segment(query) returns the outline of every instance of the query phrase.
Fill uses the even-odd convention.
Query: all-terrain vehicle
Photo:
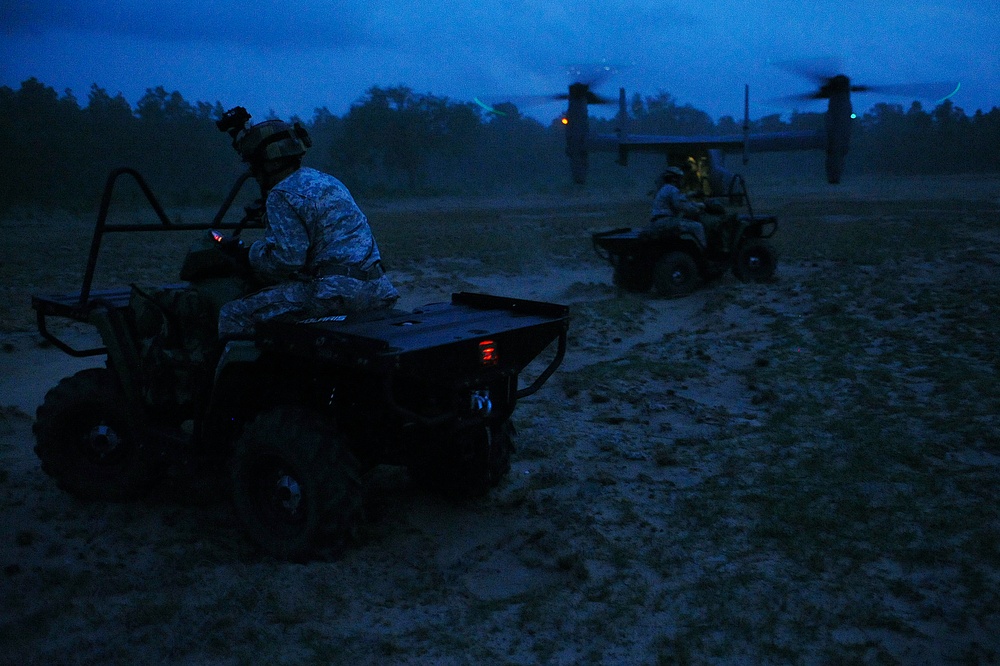
[[[361,474],[379,464],[403,465],[426,486],[467,496],[484,494],[509,472],[514,432],[510,419],[518,400],[536,392],[560,365],[566,348],[569,308],[556,304],[465,292],[453,294],[450,301],[414,309],[261,324],[253,337],[218,341],[215,331],[219,305],[238,295],[241,286],[232,261],[216,247],[223,233],[261,225],[251,210],[238,224],[223,221],[246,177],[236,183],[211,224],[171,223],[138,173],[124,168],[112,173],[107,182],[80,293],[32,297],[40,334],[72,356],[106,355],[106,365],[68,376],[46,394],[33,427],[42,468],[64,490],[80,498],[115,501],[137,497],[151,490],[168,468],[198,469],[197,465],[227,471],[236,513],[248,536],[265,552],[283,559],[304,560],[323,542],[343,542],[360,516]],[[104,233],[191,230],[207,232],[186,257],[178,285],[90,290]],[[115,180],[126,173],[136,179],[162,224],[107,224],[108,207]],[[49,328],[52,317],[90,324],[100,333],[103,347],[75,349]],[[534,380],[519,387],[521,371],[548,349],[531,371]]]
[[[613,280],[617,287],[632,292],[646,292],[653,288],[662,296],[673,297],[689,294],[703,281],[717,279],[731,269],[736,277],[744,281],[765,281],[771,278],[776,270],[777,260],[774,248],[768,241],[778,229],[776,216],[755,216],[744,185],[741,191],[729,194],[728,203],[746,207],[746,212],[730,212],[723,203],[726,199],[709,200],[700,220],[706,230],[707,246],[692,233],[667,224],[650,225],[644,228],[620,228],[592,233],[592,243],[596,253],[613,267]]]

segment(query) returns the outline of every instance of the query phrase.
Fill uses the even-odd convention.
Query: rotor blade
[[[892,96],[941,101],[949,97],[957,91],[959,84],[951,82],[924,82],[918,83],[867,86],[852,86],[852,92],[866,92]]]
[[[589,105],[605,105],[616,104],[618,103],[617,99],[613,99],[599,95],[589,90],[589,88],[583,93]],[[551,100],[569,100],[571,96],[569,93],[561,93],[550,97]]]
[[[826,99],[826,97],[817,91],[812,93],[808,93],[796,94],[772,98],[768,98],[765,102],[770,105],[775,106],[790,106],[798,103]]]
[[[479,95],[478,99],[493,107],[496,107],[504,103],[511,104],[518,108],[534,107],[543,105],[566,99],[566,94],[558,95]]]
[[[570,79],[570,83],[583,83],[590,87],[598,86],[616,73],[615,68],[605,64],[576,64],[576,65],[566,65],[566,72]]]
[[[472,101],[478,106],[487,112],[495,115],[504,116],[508,114],[484,102],[478,98],[474,97]]]
[[[591,92],[587,95],[588,105],[605,105],[618,104],[618,100],[602,96]]]
[[[588,105],[610,105],[619,103],[617,98],[613,99],[593,92],[592,88],[616,73],[617,69],[605,64],[579,64],[565,66],[566,73],[570,78],[570,87],[576,88],[576,94],[583,94]],[[475,101],[481,105],[495,107],[499,104],[506,102],[519,107],[536,106],[560,101],[564,102],[570,99],[570,92],[561,92],[556,94],[540,95],[513,95],[503,96],[499,95],[481,96]]]
[[[811,80],[819,84],[823,84],[831,78],[842,72],[843,68],[841,59],[833,57],[818,57],[816,58],[807,58],[771,63],[775,66],[788,72]]]

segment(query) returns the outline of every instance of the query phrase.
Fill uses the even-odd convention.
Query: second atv
[[[676,229],[649,226],[645,228],[619,228],[592,234],[592,243],[597,254],[614,268],[613,278],[615,285],[627,291],[643,293],[653,289],[663,297],[676,297],[691,293],[701,282],[716,279],[731,269],[736,277],[743,281],[763,282],[773,278],[777,264],[777,255],[769,240],[775,233],[778,225],[776,216],[755,216],[747,203],[747,212],[730,213],[718,202],[710,202],[701,220],[706,232],[707,247],[692,233]]]

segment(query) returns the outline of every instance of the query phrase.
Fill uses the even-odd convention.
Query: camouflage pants
[[[657,231],[672,231],[685,232],[694,235],[703,248],[707,246],[707,239],[705,229],[701,223],[697,221],[679,217],[657,217],[650,220],[650,229]]]
[[[358,312],[391,308],[399,298],[399,294],[385,275],[376,280],[364,281],[338,276],[309,281],[293,281],[266,288],[222,306],[219,316],[219,338],[253,334],[255,323],[281,318],[295,321]]]

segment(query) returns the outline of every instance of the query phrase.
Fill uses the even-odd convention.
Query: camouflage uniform
[[[253,243],[249,251],[249,261],[255,273],[268,287],[222,306],[219,318],[219,337],[252,333],[254,323],[280,317],[298,320],[393,307],[400,295],[381,270],[379,250],[366,218],[345,186],[333,176],[308,168],[300,168],[272,188],[266,198],[266,229],[264,238]]]
[[[695,215],[700,212],[699,206],[689,200],[675,185],[667,183],[660,188],[654,199],[650,222],[651,229],[677,229],[691,233],[697,238],[703,247],[707,246],[707,239],[703,225],[695,220],[685,219],[685,215]]]

